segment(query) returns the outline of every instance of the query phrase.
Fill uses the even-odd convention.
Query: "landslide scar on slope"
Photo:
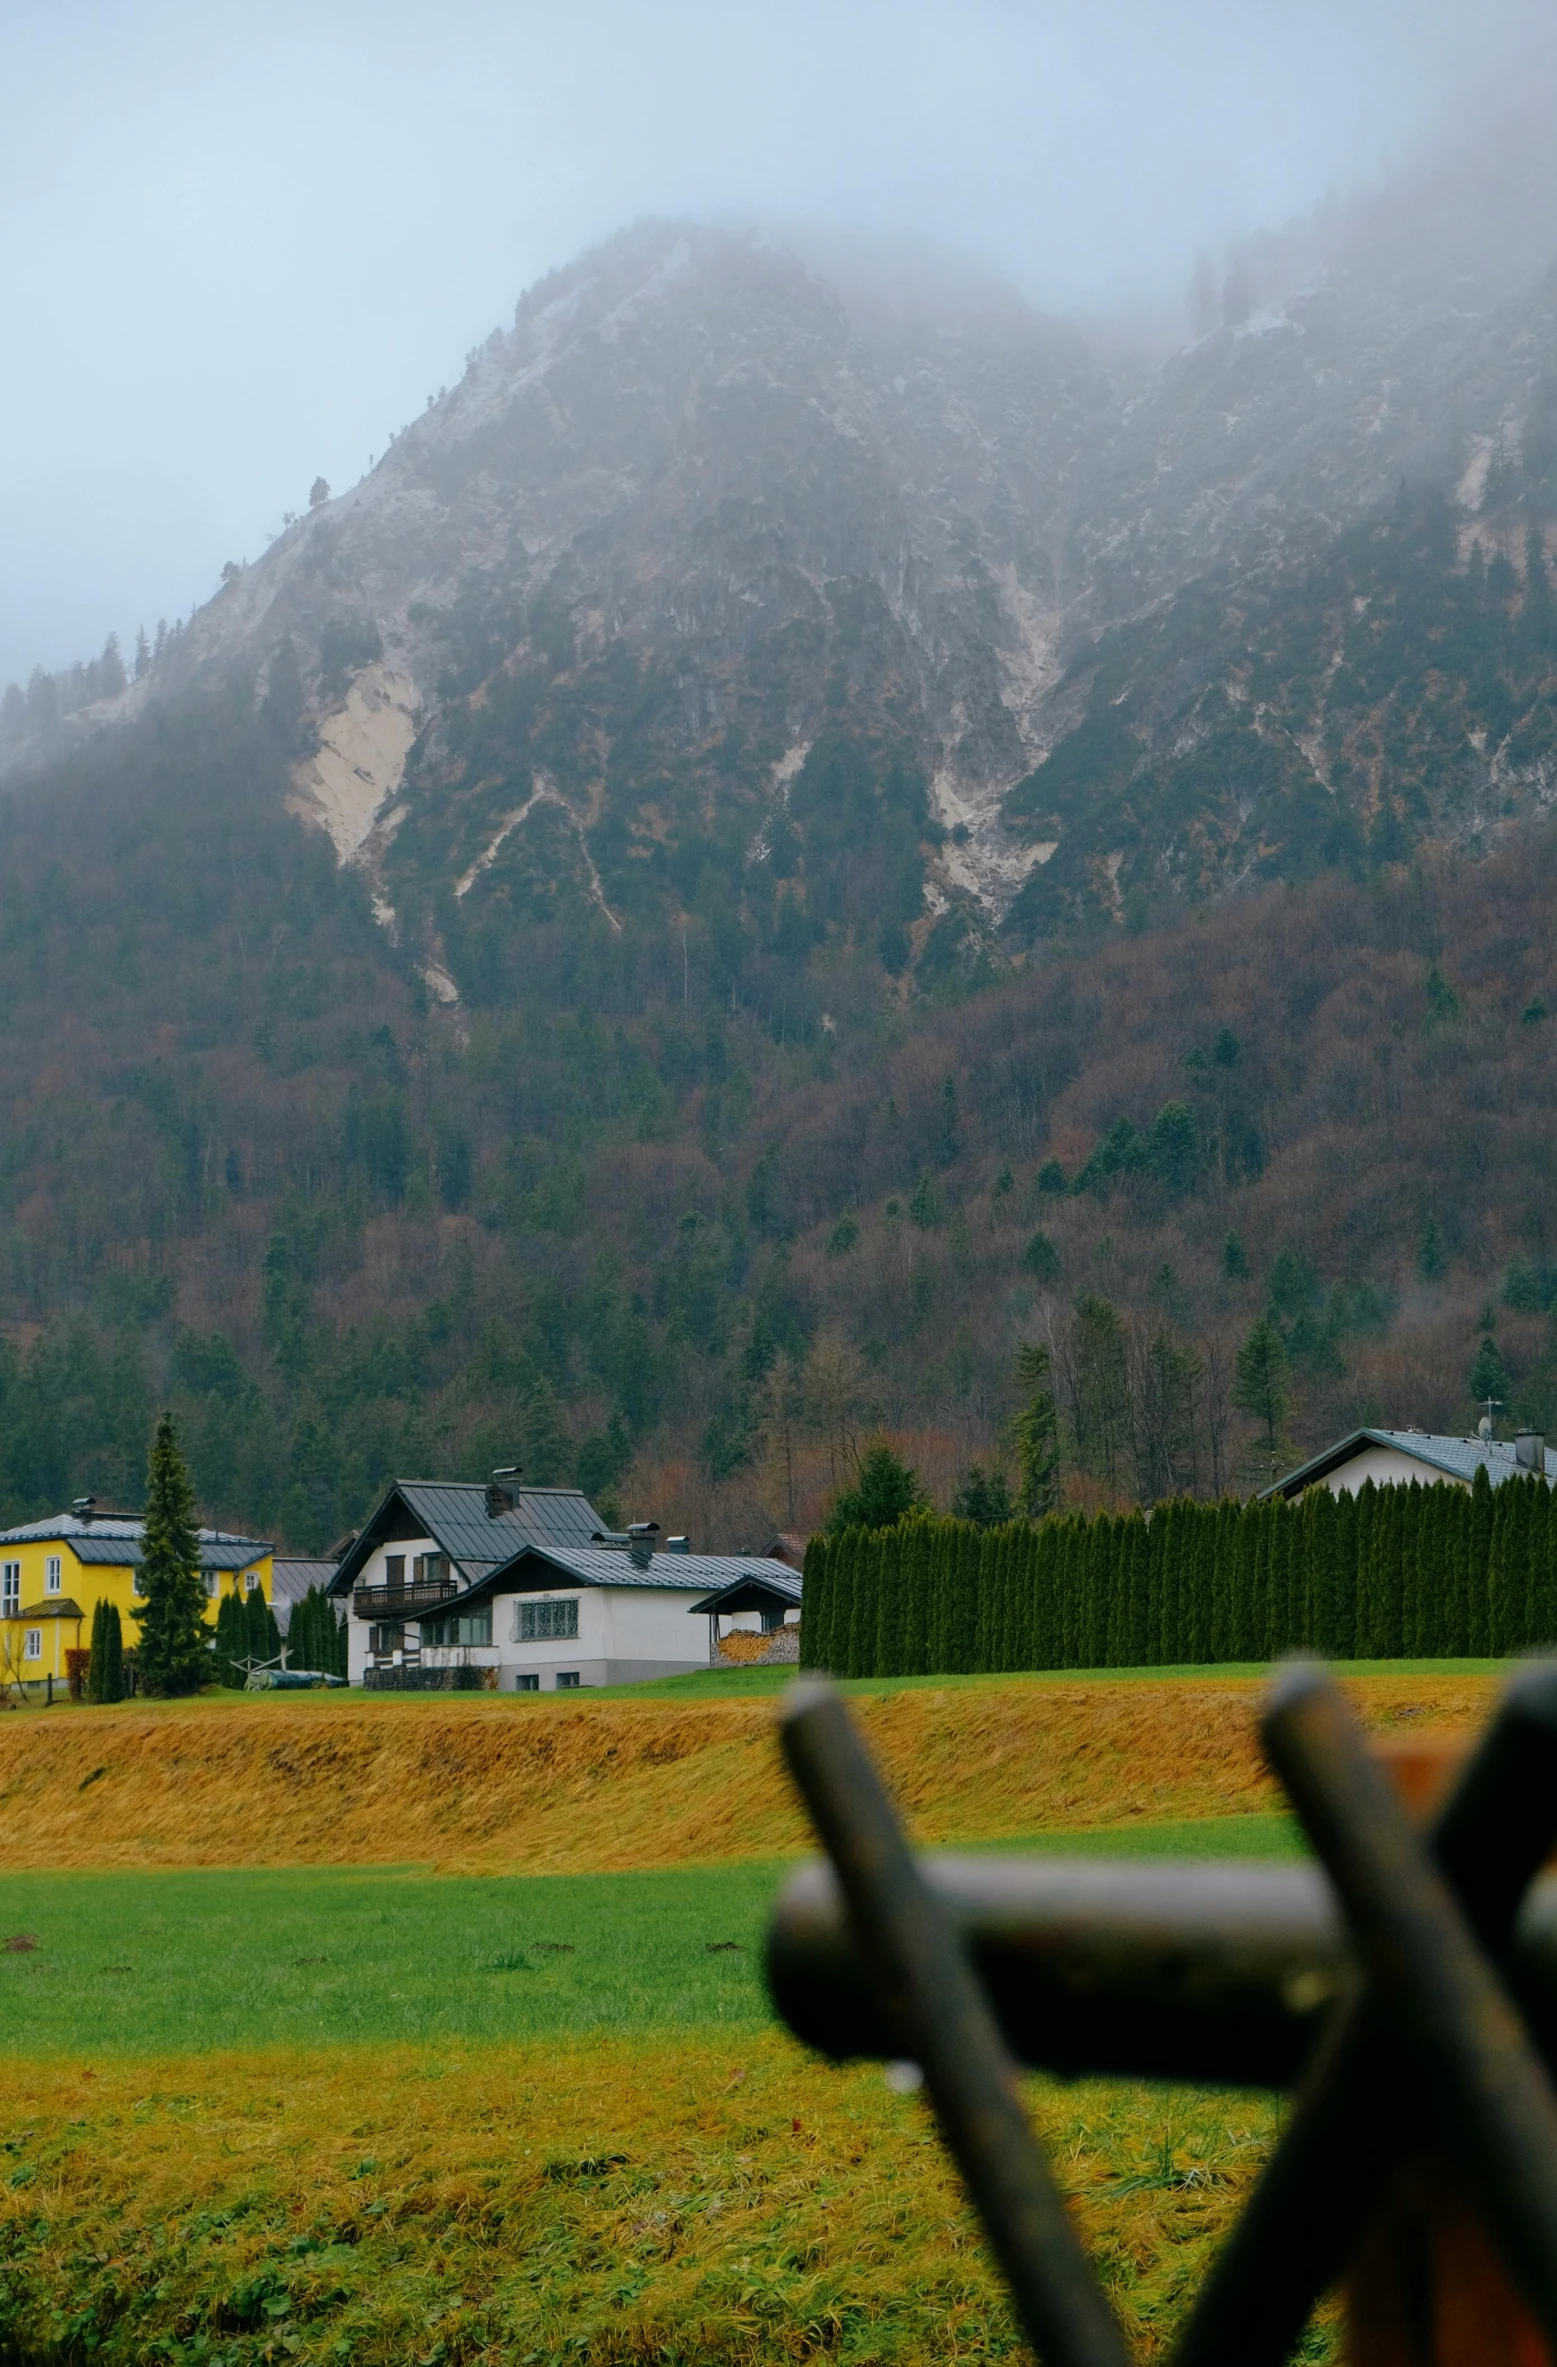
[[[295,766],[286,809],[327,833],[343,866],[359,860],[377,817],[399,787],[416,733],[418,695],[413,681],[379,663],[367,668],[352,682],[343,706],[320,722],[318,750]]]

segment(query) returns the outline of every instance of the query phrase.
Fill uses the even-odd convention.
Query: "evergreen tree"
[[[230,1592],[224,1594],[219,1601],[216,1628],[216,1681],[224,1687],[242,1689],[243,1671],[235,1665],[246,1650],[246,1633],[241,1598]]]
[[[971,1464],[958,1483],[951,1504],[952,1517],[969,1521],[983,1530],[1002,1527],[1015,1517],[1017,1508],[1012,1498],[1009,1484],[1003,1472],[996,1470],[986,1473],[980,1464]]]
[[[1280,1456],[1280,1437],[1286,1416],[1289,1363],[1285,1341],[1273,1316],[1266,1314],[1257,1321],[1236,1354],[1234,1403],[1253,1417],[1261,1426],[1263,1451],[1273,1476]]]
[[[1466,1571],[1467,1628],[1467,1656],[1480,1657],[1489,1654],[1489,1603],[1494,1497],[1485,1464],[1479,1464],[1473,1476],[1467,1534]]]
[[[85,1692],[88,1703],[100,1703],[103,1699],[102,1687],[105,1657],[104,1644],[104,1616],[107,1606],[103,1598],[98,1598],[94,1606],[89,1649],[90,1654]]]
[[[830,1563],[837,1544],[819,1532],[808,1540],[803,1563],[803,1605],[800,1642],[801,1665],[810,1670],[827,1672],[832,1666]]]
[[[900,1530],[897,1526],[873,1532],[870,1571],[870,1597],[867,1615],[864,1664],[858,1673],[865,1675],[901,1674],[898,1666],[897,1605],[895,1586]]]
[[[1527,1518],[1527,1552],[1524,1612],[1524,1639],[1527,1646],[1539,1648],[1549,1643],[1552,1637],[1546,1611],[1546,1593],[1550,1514],[1550,1491],[1544,1480],[1534,1479],[1530,1483],[1530,1497]]]
[[[104,1603],[103,1645],[104,1663],[99,1698],[105,1703],[117,1702],[125,1698],[126,1688],[122,1626],[119,1609],[111,1603]]]
[[[1024,1398],[1012,1424],[1012,1437],[1018,1459],[1020,1504],[1029,1519],[1036,1519],[1057,1510],[1059,1499],[1059,1468],[1057,1411],[1052,1383],[1052,1359],[1048,1347],[1041,1343],[1022,1343],[1016,1352],[1016,1376]]]
[[[1188,1656],[1195,1664],[1206,1665],[1212,1661],[1211,1635],[1216,1589],[1216,1563],[1219,1528],[1219,1508],[1214,1505],[1197,1505],[1194,1513],[1190,1596],[1191,1614],[1185,1639]]]
[[[925,1500],[916,1473],[899,1458],[884,1440],[878,1440],[868,1451],[859,1469],[856,1485],[839,1493],[826,1524],[828,1534],[836,1534],[853,1527],[876,1529],[894,1526]]]
[[[1063,1665],[1063,1629],[1061,1595],[1064,1522],[1050,1519],[1036,1531],[1031,1578],[1031,1667],[1049,1670]]]
[[[1072,1668],[1080,1665],[1083,1624],[1082,1619],[1083,1563],[1087,1548],[1086,1523],[1078,1516],[1073,1516],[1061,1523],[1058,1559],[1058,1628],[1059,1652],[1056,1666]]]
[[[1154,1658],[1151,1633],[1150,1608],[1150,1542],[1145,1520],[1138,1514],[1130,1516],[1129,1529],[1128,1595],[1129,1599],[1128,1637],[1125,1658],[1125,1665],[1140,1667],[1151,1665]]]
[[[1381,1569],[1381,1657],[1400,1658],[1404,1651],[1404,1635],[1406,1574],[1414,1557],[1414,1537],[1417,1507],[1422,1490],[1414,1480],[1407,1487],[1394,1486],[1388,1491],[1389,1515],[1384,1528],[1387,1546]]]
[[[1375,1657],[1377,1630],[1375,1603],[1374,1538],[1375,1518],[1381,1492],[1370,1478],[1356,1494],[1355,1559],[1355,1627],[1353,1653],[1357,1659]]]
[[[1332,1567],[1333,1583],[1333,1652],[1337,1658],[1354,1658],[1356,1651],[1357,1594],[1358,1507],[1356,1496],[1349,1492],[1334,1499]]]
[[[955,1673],[972,1673],[976,1668],[981,1533],[972,1523],[954,1523],[957,1532],[954,1655],[950,1665]]]
[[[1495,1492],[1489,1568],[1488,1651],[1496,1657],[1519,1651],[1525,1643],[1525,1621],[1528,1575],[1528,1536],[1530,1500],[1536,1481],[1519,1478],[1506,1480]]]
[[[1293,1616],[1293,1599],[1298,1575],[1294,1560],[1297,1524],[1290,1506],[1279,1496],[1270,1501],[1271,1531],[1269,1605],[1265,1656],[1274,1659],[1288,1652],[1297,1639]]]
[[[204,1619],[205,1598],[200,1571],[193,1490],[170,1413],[164,1413],[157,1425],[148,1464],[140,1586],[145,1605],[140,1615],[139,1668],[148,1693],[177,1696],[197,1690],[210,1674]]]
[[[922,1511],[909,1517],[900,1530],[903,1541],[900,1566],[903,1669],[908,1674],[927,1673],[927,1620],[933,1524],[929,1515]]]
[[[942,1674],[950,1671],[954,1619],[950,1597],[956,1576],[952,1524],[937,1520],[934,1524],[926,1603],[926,1673]]]
[[[1337,1654],[1336,1498],[1324,1487],[1309,1487],[1301,1500],[1306,1588],[1302,1636],[1306,1646],[1325,1658]]]
[[[873,1676],[873,1661],[876,1657],[876,1529],[857,1529],[854,1533],[854,1583],[849,1588],[849,1638],[842,1669],[846,1676]]]
[[[310,1587],[302,1598],[293,1603],[284,1639],[287,1665],[289,1669],[308,1670],[317,1666],[312,1651],[314,1628],[314,1588]],[[220,1645],[220,1614],[218,1614],[218,1650]]]
[[[1438,1641],[1443,1591],[1441,1575],[1444,1526],[1441,1509],[1442,1489],[1436,1485],[1420,1489],[1414,1531],[1404,1566],[1404,1597],[1402,1623],[1403,1650],[1413,1657],[1433,1657],[1442,1649]]]
[[[1507,1366],[1490,1330],[1483,1333],[1468,1378],[1469,1394],[1477,1405],[1498,1407],[1507,1403],[1511,1394],[1511,1382]]]
[[[1462,1487],[1444,1487],[1443,1605],[1440,1615],[1440,1649],[1449,1656],[1466,1656],[1469,1651],[1469,1618],[1467,1573],[1469,1524],[1472,1499]]]
[[[1214,1536],[1212,1578],[1206,1620],[1206,1658],[1211,1665],[1231,1659],[1230,1641],[1234,1590],[1237,1580],[1239,1506],[1235,1499],[1225,1498],[1214,1507]]]
[[[1541,1653],[1557,1648],[1557,1505],[1552,1505],[1552,1491],[1545,1489],[1545,1512],[1538,1560],[1534,1560],[1531,1581],[1531,1641]]]

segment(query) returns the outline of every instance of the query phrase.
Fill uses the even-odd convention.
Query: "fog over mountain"
[[[710,844],[825,903],[840,788],[820,785],[844,732],[878,774],[917,784],[871,843],[903,837],[879,923],[891,943],[942,916],[1029,940],[1062,913],[1272,872],[1305,876],[1328,846],[1378,826],[1377,777],[1354,753],[1379,701],[1330,696],[1347,630],[1314,572],[1392,497],[1447,502],[1457,544],[1520,567],[1532,496],[1545,500],[1553,384],[1556,163],[1536,113],[1512,113],[1495,148],[1477,139],[1358,202],[1240,247],[1194,291],[1200,335],[1162,360],[1110,351],[954,256],[854,237],[794,244],[672,219],[620,233],[536,285],[357,487],[313,505],[194,617],[132,687],[61,724],[67,738],[239,669],[259,700],[296,699],[301,742],[289,802],[370,878],[383,920],[447,1001],[459,996],[460,947],[513,899],[675,914]],[[1429,717],[1432,787],[1402,779],[1416,834],[1450,842],[1481,830],[1490,793],[1543,803],[1551,786],[1534,674],[1490,752],[1474,712]],[[1249,697],[1249,604],[1266,616],[1265,696]],[[13,694],[8,712],[13,758],[44,745]],[[1329,642],[1322,666],[1282,647],[1290,633]]]
[[[1528,52],[1551,28],[1533,0],[1276,1],[1255,11],[1214,0],[1167,12],[1137,0],[989,0],[722,8],[685,0],[648,12],[601,0],[568,10],[456,0],[432,14],[422,0],[279,1],[258,18],[188,0],[19,0],[0,21],[0,75],[15,98],[0,173],[8,353],[0,399],[0,681],[83,655],[204,598],[225,559],[252,559],[319,474],[347,486],[528,283],[646,213],[792,232],[797,225],[927,239],[1008,279],[1048,311],[1181,321],[1192,260],[1363,187],[1536,80]]]

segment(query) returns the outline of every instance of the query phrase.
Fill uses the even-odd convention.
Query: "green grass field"
[[[839,1680],[839,1689],[847,1695],[878,1695],[918,1689],[952,1689],[1030,1684],[1108,1683],[1177,1680],[1253,1682],[1269,1679],[1272,1664],[1263,1662],[1052,1670],[993,1674],[908,1676]],[[778,1694],[801,1673],[791,1666],[700,1670],[669,1678],[610,1688],[591,1688],[590,1698],[643,1698],[666,1697],[717,1698]],[[1342,1661],[1331,1664],[1337,1677],[1498,1675],[1511,1665],[1495,1659],[1402,1659]],[[543,1694],[513,1698],[529,1707],[556,1697]]]
[[[716,1867],[606,1875],[460,1878],[407,1869],[18,1874],[0,1879],[0,2000],[11,2053],[167,2054],[239,2047],[374,2044],[755,2028],[771,2018],[761,1976],[761,1933],[788,1860],[747,1860]],[[1212,1855],[1286,1855],[1302,1848],[1291,1820],[1274,1814],[1035,1836],[1000,1847]]]

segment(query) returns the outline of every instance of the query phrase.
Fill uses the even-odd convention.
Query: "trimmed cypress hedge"
[[[893,1528],[814,1537],[806,1551],[802,1664],[849,1677],[1264,1661],[1301,1647],[1335,1659],[1479,1657],[1557,1643],[1557,1514],[1543,1481],[1513,1477],[1493,1491],[1482,1469],[1472,1485],[1365,1486],[1353,1497],[1312,1489],[1295,1503],[1171,1500],[1149,1515],[1064,1515],[992,1529],[916,1512]]]

